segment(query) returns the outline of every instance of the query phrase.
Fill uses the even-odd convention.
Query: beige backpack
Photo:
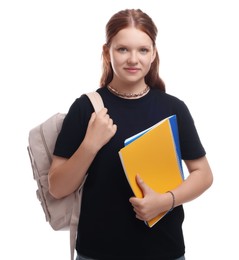
[[[74,250],[77,232],[77,229],[80,211],[82,190],[83,183],[79,189],[70,195],[61,199],[56,199],[49,193],[48,180],[48,173],[51,163],[56,140],[61,129],[65,114],[57,113],[39,125],[30,130],[28,140],[28,146],[27,148],[30,158],[34,179],[37,183],[38,188],[36,192],[39,200],[44,211],[46,219],[54,230],[70,230],[70,236],[71,260],[74,260]],[[91,92],[86,94],[90,100],[96,112],[100,111],[104,106],[101,97],[97,92]]]

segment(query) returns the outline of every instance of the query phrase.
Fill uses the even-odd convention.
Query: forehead
[[[151,38],[144,32],[134,27],[129,27],[119,31],[113,38],[112,40],[112,44],[117,45],[138,45],[142,46],[146,45],[149,46],[153,45]]]

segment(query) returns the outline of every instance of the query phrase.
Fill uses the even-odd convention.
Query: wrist
[[[91,140],[87,139],[84,139],[81,145],[82,149],[86,152],[94,156],[95,155],[96,155],[99,150],[98,146]]]
[[[169,211],[172,211],[174,209],[175,205],[175,196],[173,192],[172,191],[168,191],[165,193],[168,193],[170,195],[171,199],[171,204],[169,205],[171,205],[169,209]]]

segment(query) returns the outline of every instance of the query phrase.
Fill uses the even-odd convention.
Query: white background
[[[193,116],[214,174],[214,183],[210,190],[196,200],[185,205],[186,216],[184,226],[187,260],[238,259],[238,191],[238,95],[236,91],[239,83],[238,75],[239,59],[239,20],[237,2],[232,0],[216,1],[208,0],[136,1],[82,1],[24,0],[20,1],[2,0],[0,4],[0,40],[1,132],[0,137],[1,179],[0,192],[1,218],[0,236],[1,240],[0,259],[69,260],[69,240],[67,232],[54,232],[45,221],[43,211],[35,196],[36,184],[33,180],[30,163],[27,152],[28,136],[29,130],[56,112],[66,112],[75,98],[85,92],[94,90],[98,87],[101,70],[101,47],[104,42],[104,27],[111,15],[123,8],[140,8],[151,16],[157,25],[159,32],[157,44],[161,61],[160,74],[166,84],[168,93],[175,95],[186,102]]]

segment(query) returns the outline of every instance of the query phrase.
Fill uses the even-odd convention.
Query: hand
[[[143,198],[141,198],[131,197],[129,201],[132,205],[136,214],[136,218],[137,218],[144,221],[148,221],[152,219],[164,211],[160,206],[161,204],[163,195],[152,190],[149,186],[145,184],[143,180],[137,174],[136,179],[137,183],[143,194]]]
[[[85,139],[87,139],[89,144],[93,147],[98,150],[108,142],[115,134],[117,130],[117,126],[113,123],[113,121],[107,113],[108,109],[104,108],[97,113],[93,112],[89,121],[86,133]]]

